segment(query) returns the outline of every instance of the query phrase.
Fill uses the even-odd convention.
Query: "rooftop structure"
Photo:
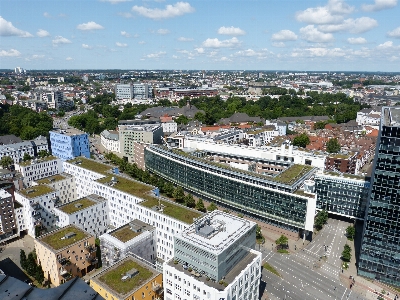
[[[71,225],[51,232],[40,237],[36,240],[50,247],[55,250],[60,250],[73,244],[78,243],[85,238],[89,237],[89,234],[78,228],[75,226]]]
[[[55,175],[38,180],[35,181],[39,184],[49,184],[62,180],[66,179],[67,177],[61,174],[57,174]]]
[[[150,230],[154,230],[154,227],[150,225],[139,220],[136,219],[125,225],[110,232],[109,234],[124,243],[138,236],[144,232]]]
[[[29,188],[18,191],[18,192],[28,198],[33,198],[47,194],[56,191],[50,187],[46,185],[38,185]]]
[[[24,166],[34,165],[37,164],[48,161],[56,160],[58,158],[56,157],[51,155],[46,157],[40,158],[36,158],[25,161],[20,162],[19,165]]]
[[[72,202],[58,207],[60,210],[68,214],[72,214],[76,212],[87,208],[95,204],[96,204],[96,202],[90,199],[86,198],[82,198]]]

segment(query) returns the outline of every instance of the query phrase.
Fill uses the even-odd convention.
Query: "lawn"
[[[29,188],[22,190],[19,191],[19,193],[23,194],[25,197],[30,198],[34,198],[43,195],[53,192],[55,190],[45,185],[39,185],[37,186],[33,186]]]
[[[88,236],[86,233],[79,229],[71,226],[72,227],[67,227],[60,230],[52,234],[49,234],[43,237],[44,238],[39,238],[39,240],[55,249],[56,250],[61,249],[72,244],[81,240]],[[60,239],[63,237],[68,233],[69,233],[72,232],[76,234],[74,237],[67,239]]]
[[[141,232],[137,233],[132,230],[131,229],[129,225],[110,233],[111,235],[119,240],[124,243],[128,241],[141,234]]]
[[[173,204],[169,202],[160,200],[160,203],[165,206],[164,207],[163,213],[171,217],[179,220],[188,224],[192,224],[193,222],[193,218],[197,218],[203,215],[202,214],[202,213],[191,210],[183,206]],[[151,197],[147,197],[149,198],[145,201],[140,203],[139,204],[149,208],[151,208],[155,206],[158,206],[159,201],[157,198]]]
[[[299,179],[313,169],[313,167],[312,166],[300,165],[294,164],[286,170],[281,173],[275,177],[272,178],[272,180],[283,183],[288,184],[292,184],[297,180]]]
[[[55,175],[38,180],[36,182],[40,184],[48,184],[65,179],[66,179],[66,177],[62,175],[57,174]]]
[[[139,287],[146,282],[155,274],[132,260],[128,260],[119,266],[108,271],[101,276],[99,280],[118,293],[124,295],[131,291],[132,291]],[[133,277],[124,281],[121,280],[122,276],[128,272],[134,268],[140,272]]]
[[[143,184],[137,181],[132,180],[119,176],[113,176],[109,175],[109,176],[104,177],[97,180],[99,182],[105,184],[111,182],[112,177],[116,177],[117,182],[112,186],[119,190],[142,198],[150,191],[154,188],[154,187]]]
[[[97,203],[93,201],[86,198],[84,198],[72,202],[57,208],[68,214],[72,214],[76,212],[84,209]],[[82,206],[78,208],[76,206],[79,202]]]
[[[100,163],[93,160],[90,160],[83,157],[79,157],[68,161],[69,163],[74,164],[74,162],[80,161],[81,163],[76,165],[83,168],[99,173],[105,173],[110,170],[111,170],[112,167],[111,166]]]
[[[275,268],[268,263],[266,261],[263,266],[263,268],[269,271],[279,277],[281,277],[281,276]]]

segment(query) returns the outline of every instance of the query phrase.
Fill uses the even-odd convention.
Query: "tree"
[[[42,227],[43,226],[38,225],[36,226],[35,227],[35,237],[39,237],[41,233]]]
[[[97,248],[96,249],[96,256],[98,259],[97,268],[101,268],[102,267],[101,252],[100,243],[100,239],[98,238],[95,239],[95,244]]]
[[[27,263],[27,259],[25,251],[22,249],[20,249],[20,264],[23,269],[26,270]]]
[[[351,225],[346,228],[346,233],[347,237],[349,240],[353,240],[355,235],[355,227]]]
[[[218,209],[217,205],[213,202],[210,202],[212,203],[208,206],[207,210],[210,211],[210,212]]]
[[[344,249],[341,255],[341,259],[344,261],[349,262],[351,259],[351,248],[347,243],[344,247]]]
[[[187,207],[194,208],[196,204],[196,203],[192,195],[193,194],[188,193],[184,198],[184,201]]]
[[[42,284],[44,280],[45,276],[44,278],[44,273],[42,268],[41,265],[36,265],[35,271],[34,275],[33,275],[36,281],[38,281],[38,283]]]
[[[24,162],[32,159],[32,158],[28,153],[24,153],[23,160]]]
[[[315,219],[314,226],[317,230],[318,230],[322,229],[323,225],[327,222],[328,218],[328,214],[327,211],[323,210],[321,211],[319,211]]]
[[[34,276],[36,269],[36,263],[33,252],[30,252],[28,255],[26,266],[26,270],[27,272],[30,276]]]
[[[178,124],[185,124],[185,125],[189,123],[189,119],[185,116],[184,115],[180,115],[179,117],[175,119],[175,122]]]
[[[178,202],[182,203],[184,200],[185,196],[184,191],[182,187],[178,186],[173,193],[173,195],[172,195],[174,199]]]
[[[274,242],[278,245],[277,246],[281,248],[281,249],[287,246],[288,242],[288,238],[284,235],[282,235]]]
[[[326,124],[329,124],[325,121],[319,121],[314,123],[314,128],[315,130],[320,129],[324,129]]]
[[[261,227],[258,225],[257,224],[256,231],[256,239],[263,239],[263,236],[261,231]]]
[[[43,158],[51,155],[50,154],[49,152],[45,150],[42,150],[38,152],[38,156],[41,158]]]
[[[338,153],[340,151],[341,147],[340,143],[339,143],[337,138],[331,138],[326,144],[326,151],[330,153]]]
[[[296,146],[304,148],[309,144],[310,144],[310,140],[307,134],[304,133],[297,136],[293,139],[293,146]]]
[[[3,156],[0,161],[0,165],[1,165],[3,169],[7,168],[14,163],[13,159],[9,156]]]
[[[203,123],[205,123],[205,114],[201,112],[197,112],[194,117],[194,119],[199,121]]]
[[[200,198],[197,202],[195,208],[196,206],[196,209],[202,212],[206,212],[206,209],[204,205],[203,200]]]

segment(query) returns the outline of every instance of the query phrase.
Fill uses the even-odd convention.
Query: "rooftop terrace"
[[[58,207],[58,209],[68,214],[72,214],[76,212],[87,208],[95,204],[96,204],[96,202],[86,198],[82,198],[69,203]]]
[[[103,174],[112,169],[112,166],[97,162],[93,160],[82,157],[78,157],[70,160],[68,162],[72,164],[77,164],[75,163],[80,162],[77,165],[83,168],[99,173]]]
[[[53,156],[46,156],[48,157],[40,158],[36,158],[22,162],[19,163],[20,166],[28,166],[36,163],[40,163],[57,159],[57,157]]]
[[[90,235],[81,230],[74,226],[67,226],[55,231],[51,232],[47,234],[42,237],[38,238],[38,240],[45,244],[46,244],[56,250],[62,249],[86,238],[90,236]],[[61,239],[70,233],[76,234],[73,237]]]
[[[50,187],[46,185],[38,185],[22,190],[21,190],[17,192],[28,198],[33,198],[47,194],[56,191]]]
[[[36,182],[40,184],[50,184],[58,181],[63,180],[67,178],[66,176],[59,174],[57,174],[55,175],[38,180]]]
[[[142,231],[138,232],[133,231],[130,226],[129,224],[117,229],[110,233],[110,235],[118,239],[119,240],[124,243],[136,237],[142,233]]]

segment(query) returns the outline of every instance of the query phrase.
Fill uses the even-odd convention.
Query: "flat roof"
[[[198,247],[213,253],[218,254],[222,252],[235,242],[242,236],[252,229],[256,224],[246,219],[242,218],[216,210],[211,213],[206,215],[185,229],[179,234],[176,237]]]
[[[56,157],[51,155],[43,158],[36,158],[28,160],[27,161],[18,163],[21,166],[26,166],[38,164],[44,162],[59,159]]]
[[[98,203],[85,197],[71,202],[58,207],[56,208],[68,214],[72,214],[76,212],[87,208],[96,204]]]
[[[46,185],[39,185],[35,186],[32,186],[32,187],[17,191],[19,193],[23,195],[28,198],[34,198],[43,195],[48,194],[55,191],[55,190],[50,187]]]
[[[91,280],[95,281],[112,292],[118,294],[122,296],[132,293],[147,283],[160,274],[154,269],[142,263],[130,256],[129,256],[94,276]],[[124,280],[121,278],[127,273],[133,269],[135,269],[139,272],[131,278]]]
[[[381,115],[381,121],[382,125],[388,126],[392,126],[399,127],[400,125],[400,108],[398,107],[385,107],[383,108],[383,112]]]
[[[66,247],[76,243],[92,236],[88,233],[84,231],[73,225],[69,225],[67,226],[51,232],[42,236],[37,239],[38,241],[43,243],[43,244],[47,245],[55,250],[58,250]],[[61,239],[70,233],[76,234],[73,237]]]
[[[88,159],[84,157],[79,157],[66,161],[72,164],[75,164],[81,167],[101,174],[105,173],[113,168],[113,166],[98,162],[94,160]]]
[[[57,174],[55,175],[38,180],[36,180],[37,183],[42,184],[50,184],[58,181],[63,180],[67,178],[67,176],[59,174]]]
[[[79,135],[86,134],[86,133],[77,129],[73,128],[69,128],[67,129],[58,129],[50,131],[52,132],[69,136]]]
[[[135,219],[130,222],[108,233],[112,236],[124,243],[138,236],[144,232],[155,229],[154,228],[154,227],[137,219]]]

